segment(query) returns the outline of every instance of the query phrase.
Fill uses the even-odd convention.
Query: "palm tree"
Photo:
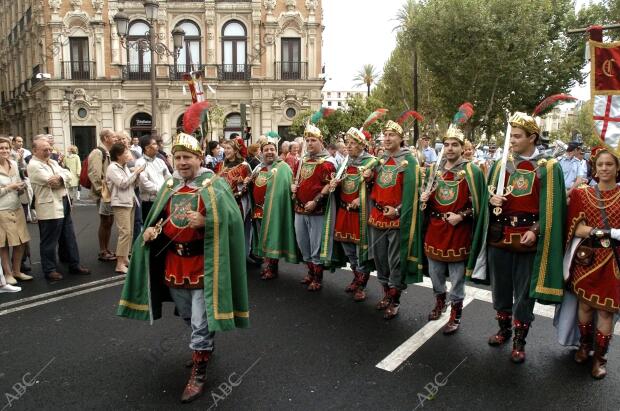
[[[367,89],[367,95],[370,96],[370,91],[371,85],[377,81],[379,75],[372,64],[365,64],[361,70],[357,74],[353,79],[357,83],[354,85],[359,86],[366,85]]]

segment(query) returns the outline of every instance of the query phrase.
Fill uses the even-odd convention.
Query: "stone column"
[[[112,104],[114,130],[117,131],[121,131],[125,129],[124,124],[123,112],[126,105],[122,102],[117,102]]]

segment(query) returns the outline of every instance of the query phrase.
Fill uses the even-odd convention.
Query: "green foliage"
[[[361,127],[364,121],[370,113],[382,106],[381,102],[372,96],[369,98],[363,98],[359,96],[355,96],[348,99],[347,104],[349,109],[345,110],[339,109],[330,115],[320,120],[317,125],[325,137],[325,142],[333,142],[337,139],[339,132],[345,132],[351,127]],[[298,113],[293,121],[290,130],[292,134],[301,136],[308,121],[313,112],[307,111]],[[369,127],[369,131],[373,134],[379,133],[381,120]]]
[[[610,22],[607,4],[593,4],[574,12],[573,0],[428,0],[422,1],[408,0],[397,16],[399,33],[397,46],[385,66],[383,76],[376,89],[376,96],[383,100],[389,110],[401,112],[413,104],[412,88],[413,50],[418,51],[419,91],[419,112],[425,116],[427,125],[447,122],[463,101],[472,101],[476,111],[471,124],[471,128],[480,127],[489,135],[504,129],[506,110],[531,112],[538,103],[551,94],[569,91],[575,84],[584,80],[581,70],[584,65],[585,42],[584,36],[566,36],[566,29]],[[620,0],[612,0],[614,4],[620,9]]]
[[[356,83],[354,84],[357,86],[367,86],[367,96],[370,96],[370,91],[371,85],[375,83],[379,76],[375,68],[372,64],[365,64],[361,70],[357,74],[353,79]]]

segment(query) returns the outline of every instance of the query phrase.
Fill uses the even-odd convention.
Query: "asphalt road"
[[[509,361],[510,347],[491,348],[485,340],[495,329],[494,313],[489,302],[475,300],[465,308],[461,331],[449,338],[438,332],[421,340],[425,343],[391,373],[375,366],[427,324],[426,316],[432,305],[431,289],[411,285],[403,296],[400,316],[387,323],[373,307],[380,295],[376,279],[371,278],[368,301],[355,304],[343,290],[352,275],[344,270],[326,276],[324,289],[319,293],[309,293],[299,284],[304,267],[282,264],[280,278],[266,283],[258,279],[258,268],[249,268],[251,329],[217,334],[215,354],[208,367],[208,392],[190,405],[179,404],[179,398],[190,371],[183,365],[190,357],[188,328],[173,313],[173,305],[167,305],[163,319],[152,325],[114,316],[123,281],[113,272],[114,264],[96,261],[98,221],[93,206],[76,207],[74,217],[83,263],[94,271],[91,276],[68,276],[62,282],[50,283],[43,279],[38,262],[38,230],[34,224],[31,229],[35,281],[24,284],[22,293],[0,295],[0,409],[113,410],[221,409],[226,410],[412,410],[416,409],[493,410],[499,409],[594,410],[620,410],[620,341],[613,339],[607,378],[598,382],[589,377],[589,367],[573,363],[571,350],[557,345],[551,319],[538,316],[528,339],[526,364],[516,366]]]

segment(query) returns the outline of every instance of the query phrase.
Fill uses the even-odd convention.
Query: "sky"
[[[351,90],[356,89],[365,90],[365,88],[354,87],[353,77],[362,69],[364,64],[373,64],[381,75],[385,63],[396,45],[396,31],[397,21],[394,19],[405,0],[382,0],[378,2],[374,0],[323,0],[324,16],[323,60],[326,70],[326,82],[324,90]],[[576,87],[570,92],[576,97],[583,99],[589,99],[589,84],[580,87]],[[583,4],[590,2],[599,2],[596,0],[576,0],[576,7],[580,8]]]

